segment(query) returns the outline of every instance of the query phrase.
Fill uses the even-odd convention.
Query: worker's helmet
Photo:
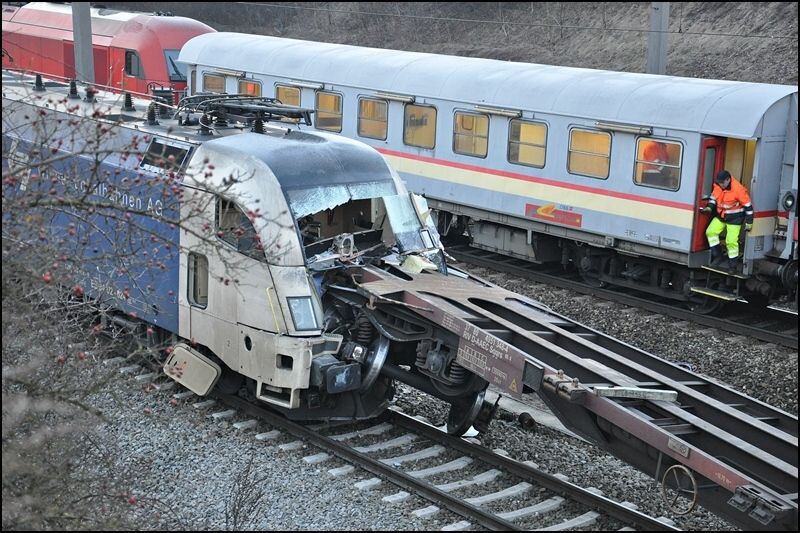
[[[718,183],[723,183],[730,178],[731,178],[731,174],[726,170],[721,170],[716,176],[715,181]]]

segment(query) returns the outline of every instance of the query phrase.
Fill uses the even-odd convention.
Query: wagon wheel
[[[674,513],[678,515],[685,515],[692,511],[697,503],[698,489],[697,483],[691,471],[683,465],[677,464],[667,469],[662,478],[661,488],[663,500],[669,509]],[[674,488],[668,488],[667,484],[671,479],[674,483]]]
[[[589,286],[595,288],[602,288],[608,284],[604,281],[598,279],[598,277],[602,271],[602,266],[604,262],[600,257],[593,257],[586,252],[579,252],[579,257],[576,265],[579,273],[585,283]]]
[[[721,309],[725,302],[715,297],[697,293],[690,293],[688,301],[686,302],[689,310],[695,313],[703,315],[710,315],[715,313]],[[712,284],[711,288],[717,287],[718,283]]]
[[[450,435],[461,436],[472,426],[479,414],[484,401],[486,389],[461,399],[452,403],[450,409],[446,425],[447,431]]]

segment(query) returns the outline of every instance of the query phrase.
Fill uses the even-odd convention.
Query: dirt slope
[[[315,2],[282,2],[259,5],[248,3],[133,3],[113,2],[104,5],[120,9],[150,11],[159,10],[200,20],[220,31],[235,31],[357,45],[600,69],[643,72],[646,66],[647,32],[651,4],[646,2],[587,2],[573,3],[551,2],[443,2],[439,3]],[[794,2],[690,2],[670,4],[667,73],[673,75],[786,84],[798,84],[798,4]]]

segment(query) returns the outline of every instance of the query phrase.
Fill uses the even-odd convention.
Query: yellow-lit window
[[[280,85],[276,85],[276,98],[283,104],[300,107],[301,96],[300,89],[296,87]]]
[[[664,189],[677,190],[680,185],[682,147],[680,143],[648,138],[639,138],[637,142],[636,161],[634,175],[634,180],[636,184]]]
[[[315,128],[336,132],[341,132],[342,128],[342,96],[338,94],[320,91],[317,91],[316,96],[315,115],[316,113]]]
[[[568,159],[568,169],[570,173],[606,179],[609,174],[609,169],[611,138],[609,133],[576,129],[571,129]]]
[[[252,96],[261,96],[261,83],[256,81],[248,80],[240,80],[238,94],[246,94]]]
[[[406,104],[405,108],[404,125],[404,143],[408,145],[429,149],[434,148],[435,144],[436,122],[436,108],[429,106],[424,106],[412,104]]]
[[[209,74],[203,74],[203,92],[221,93],[225,93],[225,78],[224,76]]]
[[[508,153],[508,162],[541,168],[545,166],[545,161],[547,137],[547,125],[542,123],[537,123],[515,119],[510,122]]]
[[[386,101],[382,100],[367,98],[359,98],[358,119],[358,125],[357,127],[359,136],[383,140],[387,139],[388,119],[388,106]]]
[[[460,112],[456,112],[454,116],[453,152],[478,157],[486,157],[488,148],[489,117],[486,115]]]

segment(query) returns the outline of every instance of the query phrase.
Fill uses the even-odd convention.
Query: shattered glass
[[[287,190],[287,199],[295,218],[300,218],[342,205],[350,201],[374,198],[395,194],[394,184],[390,182],[370,182],[372,183],[341,184],[308,188]]]

